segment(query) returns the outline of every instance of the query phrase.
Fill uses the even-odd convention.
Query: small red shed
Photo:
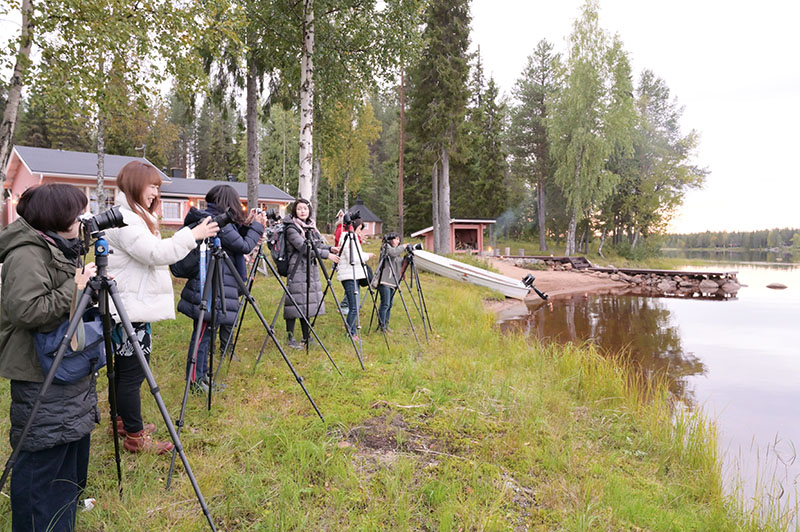
[[[484,250],[484,229],[491,226],[496,223],[496,220],[490,219],[452,219],[450,222],[450,253],[465,253],[469,251],[480,253]],[[434,250],[433,226],[431,226],[411,234],[411,238],[425,238],[424,246],[426,250]]]

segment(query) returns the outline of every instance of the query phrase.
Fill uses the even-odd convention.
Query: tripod
[[[320,418],[324,422],[323,416],[303,383],[303,379],[297,372],[275,336],[274,329],[268,324],[251,294],[238,272],[233,262],[221,246],[217,236],[212,242],[211,251],[207,271],[212,273],[205,278],[200,305],[200,310],[196,322],[196,328],[199,334],[200,328],[204,321],[205,314],[208,310],[209,299],[211,303],[212,326],[216,323],[215,319],[216,305],[211,296],[215,278],[219,279],[219,284],[222,285],[222,265],[225,264],[233,275],[240,292],[253,308],[269,336],[275,343],[283,358],[314,409]],[[200,343],[200,335],[197,333],[195,340],[183,397],[180,415],[177,424],[179,432],[184,424],[185,413],[191,384],[190,378],[195,366]],[[214,342],[213,327],[212,328],[211,344],[209,348],[209,361],[213,358]],[[170,468],[167,484],[169,486],[171,479],[175,457],[174,451]],[[213,382],[209,381],[209,409]],[[201,255],[200,266],[202,275],[205,262]],[[208,364],[211,371],[212,366]]]
[[[390,298],[391,301],[395,292],[399,293],[400,297],[412,331],[418,344],[420,343],[418,336],[401,288],[401,284],[392,259],[389,254],[390,247],[388,242],[384,242],[382,246],[381,255],[377,269],[375,274],[377,278],[379,288],[383,273],[387,265],[394,284]],[[369,328],[371,331],[372,326],[372,322],[376,312],[376,308],[374,305],[370,318],[370,323]],[[387,324],[385,322],[381,324],[385,335]]]
[[[111,314],[109,306],[109,298],[113,303],[126,333],[130,339],[135,353],[174,445],[174,453],[179,454],[199,503],[211,529],[216,530],[205,501],[193,473],[176,430],[172,422],[144,354],[135,334],[134,329],[120,298],[115,280],[109,278],[107,273],[108,259],[108,245],[103,232],[97,232],[92,235],[96,240],[94,246],[97,275],[90,279],[78,302],[72,319],[56,353],[53,363],[46,377],[16,446],[6,464],[0,483],[1,490],[16,461],[42,402],[42,399],[53,382],[57,370],[62,361],[71,339],[74,335],[84,312],[93,298],[99,300],[99,309],[102,316],[104,339],[107,354],[108,366],[107,374],[110,392],[109,396],[114,436],[115,455],[120,495],[122,491],[121,464],[116,420],[117,414],[116,391],[114,380],[113,352],[111,345]]]
[[[358,245],[356,243],[356,235],[349,226],[347,231],[342,238],[339,251],[341,258],[345,245],[349,246],[348,253],[350,264],[355,270],[355,257],[358,256],[364,276],[368,281],[366,285],[374,307],[376,304],[376,297],[369,283],[369,276]],[[355,311],[356,321],[356,327],[357,331],[361,329],[358,292],[354,298],[356,304],[355,308],[348,308],[348,314]],[[332,288],[330,280],[328,280],[328,284],[323,294],[319,305],[321,306],[327,294],[329,287],[337,304],[337,309],[340,309],[335,292]],[[349,327],[343,313],[339,311],[349,335]],[[382,331],[388,350],[389,348],[388,339],[384,330]],[[331,279],[338,266],[336,263],[331,272]],[[358,351],[352,335],[350,335],[351,340],[358,353]],[[359,344],[361,344],[361,338],[359,334]],[[354,283],[358,282],[354,276]],[[359,354],[359,359],[361,362],[361,357]],[[364,368],[362,362],[362,370]]]
[[[291,294],[275,268],[263,252],[262,244],[259,244],[257,253],[252,265],[250,273],[248,277],[248,289],[251,289],[254,282],[255,274],[262,262],[267,266],[272,274],[278,281],[283,291],[282,301],[288,298],[299,312],[302,320],[309,328],[309,330],[321,347],[336,370],[341,376],[341,371],[336,364],[327,348],[325,346],[310,323],[306,315],[299,306],[294,298]],[[241,312],[237,316],[237,320],[238,324],[235,338],[232,345],[229,338],[228,345],[231,345],[230,360],[232,360],[236,345],[242,325],[243,319],[249,302],[245,297]],[[271,337],[267,335],[258,356],[254,368],[258,364]],[[277,312],[270,326],[273,329],[277,318]],[[226,349],[223,353],[222,360],[227,352],[227,344]],[[308,344],[306,348],[308,351]]]
[[[305,248],[304,257],[299,257],[288,276],[287,281],[293,278],[302,259],[306,265],[306,304],[305,309],[309,310],[309,296],[311,280],[311,273],[312,256],[321,270],[322,276],[326,282],[326,286],[318,305],[313,314],[313,319],[309,324],[310,329],[314,325],[319,312],[321,308],[328,290],[331,286],[331,281],[316,243],[312,237],[311,228],[307,228],[303,233],[304,243]],[[353,337],[348,334],[361,367],[363,371],[365,369],[361,353]],[[334,291],[331,290],[338,310],[339,308],[339,301]],[[347,324],[346,319],[343,314],[339,312],[346,330]],[[332,275],[337,266],[335,264],[330,274]],[[280,311],[280,304],[275,315]]]
[[[418,270],[415,264],[413,250],[408,247],[403,267],[399,276],[404,282],[409,291],[410,298],[420,315],[423,324],[423,328],[425,333],[426,341],[428,340],[428,331],[433,332],[427,307],[421,285]],[[410,267],[411,287],[405,278],[405,274]],[[419,301],[415,300],[412,288],[416,282],[417,297]]]

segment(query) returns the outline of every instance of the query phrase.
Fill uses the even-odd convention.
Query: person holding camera
[[[134,327],[136,338],[129,338],[120,323],[115,325],[112,336],[114,350],[116,395],[118,418],[111,421],[117,424],[118,433],[124,438],[123,447],[131,452],[150,452],[162,454],[172,451],[173,443],[154,441],[151,435],[156,425],[142,421],[140,390],[145,374],[134,352],[133,342],[139,342],[148,362],[152,348],[151,322],[175,318],[172,282],[168,266],[183,258],[195,248],[196,241],[217,235],[218,227],[209,216],[193,228],[183,227],[170,238],[161,239],[156,213],[160,205],[161,175],[155,167],[142,161],[131,161],[122,168],[116,179],[118,188],[117,203],[126,226],[106,230],[106,237],[113,253],[109,255],[108,271],[116,280],[120,298]]]
[[[87,198],[78,188],[63,184],[49,184],[30,188],[22,194],[17,207],[18,219],[0,231],[0,261],[3,265],[0,301],[0,376],[11,380],[10,444],[15,449],[45,379],[34,345],[34,332],[54,330],[68,318],[77,291],[84,289],[89,278],[97,273],[93,262],[80,269],[79,215],[86,209]],[[94,376],[87,376],[71,384],[52,383],[41,400],[41,405],[12,470],[10,495],[13,531],[45,530],[62,531],[74,530],[77,503],[86,485],[90,445],[90,434],[99,420]]]
[[[360,218],[352,221],[351,227],[354,232],[350,234],[352,238],[342,239],[337,275],[337,279],[341,282],[344,289],[348,308],[346,321],[349,334],[357,341],[359,340],[357,327],[359,296],[359,285],[363,282],[369,282],[366,272],[366,262],[374,255],[370,253],[365,253],[361,246],[361,241],[364,234],[364,224]]]
[[[252,209],[247,217],[243,216],[243,207],[236,191],[231,185],[223,184],[212,187],[205,197],[207,207],[205,211],[191,209],[183,222],[188,226],[198,223],[205,217],[210,216],[214,218],[228,213],[233,219],[221,228],[218,234],[221,246],[233,263],[238,274],[243,280],[247,278],[245,256],[257,246],[264,232],[267,217],[262,213]],[[209,374],[208,357],[211,335],[208,326],[211,320],[210,307],[205,314],[204,321],[199,327],[196,320],[199,317],[203,288],[199,276],[188,280],[183,288],[177,310],[195,320],[194,328],[187,358],[187,374],[192,383],[192,389],[197,392],[207,393],[212,380]],[[233,273],[225,262],[222,266],[223,277],[222,282],[225,312],[221,301],[216,301],[216,321],[219,333],[220,345],[225,345],[232,331],[232,327],[237,317],[239,304],[239,287]],[[197,334],[201,335],[194,375],[188,375]]]
[[[339,263],[338,249],[324,244],[312,217],[312,207],[309,201],[301,197],[290,206],[290,214],[284,217],[285,235],[287,246],[289,275],[286,282],[287,288],[298,306],[294,305],[288,297],[285,301],[283,314],[285,321],[289,347],[300,349],[304,346],[294,338],[295,321],[303,315],[309,320],[315,317],[309,314],[317,310],[316,316],[325,314],[319,270],[314,265],[314,250],[308,250],[306,246],[306,237],[313,241],[321,259],[329,259],[335,263]],[[308,346],[310,333],[307,323],[301,320],[303,343]]]
[[[400,245],[400,239],[396,232],[391,232],[384,235],[379,262],[379,269],[373,281],[373,286],[379,291],[380,303],[378,311],[378,326],[384,332],[388,332],[388,326],[394,294],[398,287],[406,248]]]

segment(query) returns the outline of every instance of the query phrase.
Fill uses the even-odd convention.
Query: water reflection
[[[697,403],[688,381],[688,377],[705,375],[706,367],[695,354],[684,349],[679,329],[665,301],[658,298],[633,295],[603,294],[559,297],[546,304],[531,303],[529,316],[501,323],[503,329],[520,329],[543,340],[564,343],[568,341],[575,343],[591,342],[610,356],[625,353],[642,378],[666,377],[671,392],[691,406]]]

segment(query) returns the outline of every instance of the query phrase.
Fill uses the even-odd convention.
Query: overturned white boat
[[[418,268],[456,280],[465,281],[475,285],[487,287],[497,291],[508,297],[523,300],[528,295],[530,288],[518,280],[426,251],[420,250],[414,252],[414,261]]]

